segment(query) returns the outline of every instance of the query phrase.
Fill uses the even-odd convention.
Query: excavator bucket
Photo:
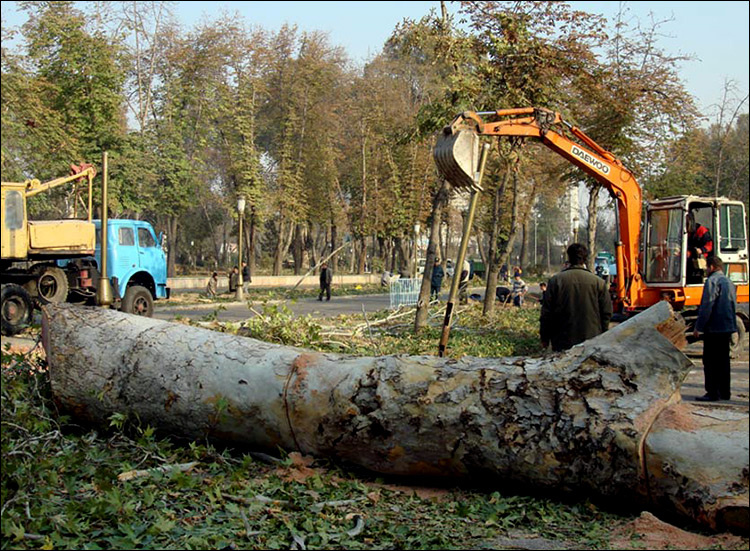
[[[479,155],[479,137],[474,130],[464,128],[460,129],[453,126],[446,126],[438,138],[433,153],[434,159],[439,172],[453,187],[465,189],[475,187],[475,175],[478,169]]]

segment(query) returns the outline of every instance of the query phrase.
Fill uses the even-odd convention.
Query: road
[[[315,298],[308,298],[293,300],[281,300],[273,301],[274,304],[284,304],[295,316],[304,316],[309,315],[320,318],[334,317],[344,314],[362,313],[363,309],[367,313],[388,309],[390,305],[390,298],[388,293],[369,295],[335,296],[335,289],[331,301],[319,301]],[[252,301],[252,290],[245,295],[246,302],[235,302],[209,303],[181,305],[172,303],[168,304],[155,302],[154,318],[170,321],[179,316],[198,320],[206,316],[216,316],[216,320],[222,322],[238,322],[254,316],[249,306],[258,311],[263,308],[263,301]],[[470,287],[468,293],[482,295],[485,287]],[[538,285],[529,285],[530,292],[539,292]],[[448,291],[444,291],[440,297],[445,302],[448,298]]]
[[[333,317],[344,314],[361,313],[363,309],[368,313],[389,308],[390,303],[389,294],[375,294],[377,295],[333,296],[330,302],[325,300],[321,302],[314,298],[306,298],[294,300],[272,301],[278,305],[283,304],[291,310],[295,316],[304,316],[309,315],[320,318]],[[254,316],[250,308],[260,312],[263,306],[263,301],[254,302],[251,296],[244,302],[212,303],[181,305],[174,304],[164,305],[155,302],[154,318],[170,321],[179,316],[198,320],[206,316],[216,316],[216,320],[222,322],[238,322]]]

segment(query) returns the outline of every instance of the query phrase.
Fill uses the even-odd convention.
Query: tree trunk
[[[305,227],[300,223],[294,224],[292,245],[291,249],[293,258],[294,266],[293,272],[295,276],[303,273],[304,253],[306,237]]]
[[[365,274],[365,267],[367,256],[367,249],[366,236],[362,235],[359,239],[359,252],[357,270],[357,274]]]
[[[425,268],[422,279],[415,318],[415,332],[419,331],[423,328],[427,326],[432,272],[434,265],[434,261],[437,257],[439,252],[439,237],[441,218],[440,213],[447,203],[450,192],[450,184],[444,180],[433,199],[432,209],[430,217],[430,223],[429,240],[425,260]]]
[[[330,233],[330,250],[333,251],[337,250],[339,248],[338,243],[338,238],[337,225],[334,223],[332,223]],[[334,254],[331,259],[331,265],[334,270],[334,272],[338,271],[338,254]]]
[[[82,419],[105,424],[114,412],[132,415],[162,431],[202,439],[208,437],[273,450],[280,448],[356,464],[379,473],[477,478],[486,485],[589,497],[611,504],[656,507],[663,515],[686,517],[710,529],[748,529],[748,416],[734,411],[720,427],[693,405],[680,404],[679,387],[693,365],[671,342],[684,340],[684,324],[664,301],[626,322],[564,353],[535,358],[441,358],[434,356],[357,357],[309,351],[108,310],[64,304],[43,306],[43,340],[49,364],[52,392],[57,404]]]
[[[587,209],[588,218],[587,235],[587,245],[589,253],[589,266],[593,271],[593,263],[596,256],[596,235],[598,204],[598,196],[602,186],[597,184],[589,187],[590,193]]]
[[[167,241],[168,245],[167,266],[167,273],[168,277],[174,277],[176,274],[176,262],[178,251],[178,241],[177,237],[178,231],[178,218],[176,215],[168,216],[168,224]]]
[[[519,257],[519,265],[524,272],[528,266],[528,253],[529,231],[529,218],[527,217],[523,222],[521,226],[521,230],[522,232]]]
[[[485,294],[483,306],[483,315],[487,316],[492,314],[494,310],[496,299],[496,290],[499,272],[502,265],[498,251],[499,247],[498,243],[502,216],[502,201],[505,189],[510,176],[510,170],[505,170],[502,182],[497,186],[493,199],[493,219],[489,234],[488,255],[489,262],[486,265],[486,281]]]
[[[256,227],[256,215],[255,208],[252,206],[248,227],[249,225],[249,232],[247,261],[251,276],[256,273],[255,261],[256,245],[256,238],[257,234]]]

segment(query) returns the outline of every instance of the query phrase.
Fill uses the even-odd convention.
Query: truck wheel
[[[732,334],[730,344],[730,356],[735,359],[739,358],[744,346],[744,342],[746,335],[746,331],[743,320],[740,316],[736,316],[736,320],[738,331]]]
[[[64,271],[60,267],[45,267],[37,279],[37,292],[39,301],[43,304],[52,303],[63,303],[67,298],[69,287],[67,277]]]
[[[153,298],[149,290],[144,287],[138,285],[134,285],[127,288],[126,292],[121,305],[121,311],[136,315],[151,317],[153,313]]]
[[[2,311],[2,322],[1,327],[3,336],[11,336],[18,333],[31,323],[33,306],[31,298],[27,291],[21,286],[14,284],[3,284],[1,291],[1,298],[0,302]]]

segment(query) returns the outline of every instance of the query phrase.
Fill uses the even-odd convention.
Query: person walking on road
[[[586,247],[578,242],[568,246],[567,253],[569,266],[549,280],[542,304],[540,320],[540,337],[544,349],[551,343],[553,351],[566,350],[577,344],[607,331],[612,314],[612,304],[610,295],[605,282],[587,269],[588,251]]]
[[[703,332],[703,360],[705,396],[695,398],[699,401],[710,401],[727,400],[731,399],[730,384],[730,347],[732,334],[737,331],[736,304],[736,292],[733,282],[723,274],[723,261],[714,255],[707,259],[708,276],[704,284],[703,292],[693,333],[696,338]]]
[[[330,302],[331,296],[332,270],[328,266],[327,262],[324,262],[321,267],[320,276],[320,291],[318,300],[322,302],[323,295],[326,294],[326,300]]]
[[[244,260],[242,263],[242,269],[241,269],[243,285],[243,292],[247,292],[248,286],[251,282],[251,277],[250,270],[247,264]]]
[[[439,259],[436,258],[434,264],[432,271],[431,278],[431,283],[430,300],[438,300],[444,276],[444,271]]]

